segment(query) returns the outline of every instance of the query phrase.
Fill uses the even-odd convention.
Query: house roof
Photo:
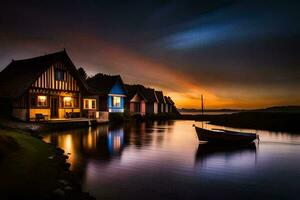
[[[146,102],[151,103],[158,102],[158,100],[155,93],[155,90],[150,88],[147,88],[141,85],[126,85],[127,95],[127,100],[129,100],[129,101],[133,98],[135,94],[137,94],[145,100]]]
[[[156,96],[159,103],[164,103],[165,105],[166,102],[164,98],[163,92],[161,91],[155,91]]]
[[[171,102],[169,97],[165,96],[164,97],[164,98],[166,102],[166,104],[172,105],[172,102]]]
[[[130,85],[126,84],[125,86],[126,92],[127,90],[127,95],[126,100],[129,101],[137,94],[138,95],[145,101],[147,101],[147,100],[144,94],[143,89],[144,91],[144,86],[140,85]]]
[[[155,90],[150,88],[146,88],[142,91],[144,92],[144,96],[146,97],[148,103],[151,103],[158,102],[157,98],[155,94]]]
[[[100,73],[99,73],[94,76],[86,80],[89,88],[89,90],[91,93],[102,94],[104,95],[109,93],[115,84],[119,81],[121,84],[124,91],[125,91],[124,85],[120,75],[116,75],[112,76],[113,75],[108,75]]]
[[[78,74],[75,66],[69,57],[65,50],[41,56],[28,59],[18,60],[13,60],[4,70],[0,72],[0,96],[2,97],[15,98],[19,97],[24,94],[45,70],[53,64],[57,62],[62,62],[69,71],[71,75],[75,78],[82,89],[86,89],[87,87],[86,83]]]
[[[175,105],[174,101],[171,99],[172,98],[168,96],[168,99],[171,104],[171,105]]]

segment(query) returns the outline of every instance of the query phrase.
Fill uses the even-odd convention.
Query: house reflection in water
[[[80,148],[82,153],[86,156],[90,157],[94,157],[98,159],[109,159],[113,156],[120,156],[123,148],[124,142],[124,132],[123,128],[112,128],[107,125],[103,125],[105,126],[100,126],[93,128],[89,128],[87,133],[82,135]]]
[[[108,148],[111,155],[120,155],[121,153],[124,141],[124,130],[122,129],[117,129],[109,131],[108,136]]]
[[[60,132],[51,133],[43,135],[43,139],[45,142],[52,143],[65,150],[65,153],[70,153],[68,161],[71,165],[71,170],[76,170],[85,160],[89,158],[93,158],[103,160],[109,160],[113,157],[120,157],[124,146],[124,131],[123,127],[116,128],[112,128],[107,125],[102,125],[92,128],[71,130]]]

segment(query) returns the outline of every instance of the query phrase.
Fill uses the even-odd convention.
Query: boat
[[[213,143],[234,144],[232,143],[241,144],[245,144],[250,143],[257,139],[259,140],[259,138],[257,134],[241,132],[232,131],[221,129],[214,129],[210,130],[206,129],[203,128],[203,120],[202,123],[202,128],[195,126],[196,131],[199,141],[206,141],[212,143]],[[204,112],[203,95],[201,95],[202,116],[204,116]]]
[[[243,144],[250,143],[257,139],[259,139],[258,135],[253,133],[249,133],[241,132],[231,131],[220,129],[216,129],[210,130],[202,128],[195,126],[196,131],[199,141],[204,141],[212,143],[217,143],[232,144],[234,143],[239,144]]]

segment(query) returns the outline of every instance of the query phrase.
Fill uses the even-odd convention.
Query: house
[[[180,113],[177,109],[175,103],[171,98],[172,97],[168,97],[169,101],[171,104],[171,112],[175,114],[179,114],[180,116]]]
[[[166,102],[162,91],[155,91],[156,96],[158,101],[158,113],[162,113],[166,112],[164,110]]]
[[[113,76],[99,73],[94,76],[86,80],[88,85],[88,95],[85,95],[83,99],[83,110],[95,109],[101,112],[114,113],[124,113],[124,99],[126,96],[126,91],[124,87],[123,81],[119,75]]]
[[[142,92],[142,91],[144,88],[143,86],[139,85],[125,85],[126,90],[127,92],[126,103],[125,105],[131,114],[136,114],[145,115],[146,113],[146,101],[147,101]]]
[[[164,97],[166,103],[165,105],[165,109],[164,109],[166,113],[172,113],[172,102],[171,102],[169,97],[165,96]]]
[[[158,102],[155,92],[155,90],[150,88],[145,88],[143,91],[144,95],[147,101],[146,102],[146,114],[157,114],[158,112]]]
[[[127,104],[127,108],[129,109],[132,114],[139,114],[143,115],[148,114],[157,114],[158,112],[158,100],[155,93],[155,89],[147,88],[141,85],[126,85],[126,88],[128,92]]]
[[[9,114],[18,119],[25,121],[38,120],[36,118],[61,119],[81,116],[81,98],[82,92],[86,91],[87,86],[77,72],[76,68],[71,60],[65,50],[62,51],[33,58],[21,60],[13,60],[0,74],[0,91],[1,105]]]
[[[171,98],[172,97],[166,96],[164,98],[166,102],[165,111],[165,112],[169,113],[180,114],[177,109],[174,102]]]

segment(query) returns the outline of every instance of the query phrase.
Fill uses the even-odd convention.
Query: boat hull
[[[256,134],[246,133],[237,132],[229,131],[213,131],[197,127],[195,127],[196,131],[199,141],[206,141],[212,143],[222,143],[226,144],[239,143],[237,144],[246,143],[250,143],[254,141],[257,137],[257,135]]]

